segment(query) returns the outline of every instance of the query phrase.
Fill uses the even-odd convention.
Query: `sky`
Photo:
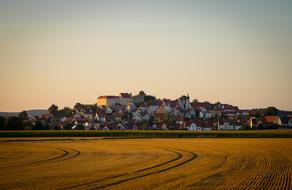
[[[121,92],[131,92],[135,94],[142,90],[159,98],[169,98],[174,99],[188,93],[191,98],[214,103],[218,101],[235,105],[243,109],[275,106],[280,109],[292,110],[292,0],[144,0],[0,0],[0,111],[18,111],[41,108],[47,109],[53,103],[61,108],[65,106],[73,107],[76,102],[87,103],[95,103],[99,95],[117,95]]]

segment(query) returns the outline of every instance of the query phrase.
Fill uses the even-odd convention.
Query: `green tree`
[[[77,130],[85,130],[85,128],[83,124],[77,124],[76,129]]]
[[[1,116],[0,117],[0,130],[5,130],[6,129],[5,122],[6,121],[5,117]]]
[[[179,100],[183,101],[187,99],[187,96],[184,95],[180,97]]]
[[[277,108],[273,107],[268,107],[266,110],[266,115],[270,115],[268,116],[274,115],[278,115],[279,111]]]
[[[146,96],[145,92],[141,90],[139,93],[140,96]]]
[[[58,113],[58,105],[57,107],[54,103],[53,106],[52,104],[48,110],[52,115],[56,116]]]
[[[145,102],[155,101],[156,99],[156,97],[154,96],[148,95],[144,97]]]
[[[18,118],[22,119],[20,120],[24,120],[28,119],[28,115],[26,111],[23,111],[19,113]]]
[[[263,111],[259,109],[260,110],[254,110],[251,115],[252,116],[258,118],[262,117],[263,115]]]
[[[76,112],[81,110],[82,106],[82,104],[80,103],[76,103],[74,107],[74,109]]]
[[[43,125],[41,121],[37,120],[35,123],[35,125],[31,128],[34,130],[43,130]]]
[[[143,121],[139,127],[139,130],[145,130],[149,128],[149,121]]]
[[[9,130],[24,130],[24,128],[22,120],[20,118],[13,116],[12,116],[8,118],[7,121],[6,129]]]
[[[72,110],[72,109],[68,107],[64,107],[63,109],[59,110],[59,115],[62,117],[68,117],[73,116],[74,112],[74,110]]]
[[[90,108],[92,111],[94,113],[98,111],[98,107],[97,104],[94,104],[90,106]]]
[[[50,120],[49,128],[55,130],[59,130],[60,128],[59,124],[59,120],[56,118],[54,118]]]
[[[71,130],[73,125],[71,123],[67,123],[63,125],[63,129],[66,130]]]
[[[47,122],[39,120],[37,120],[35,124],[32,128],[34,130],[48,130],[49,128],[49,126]]]

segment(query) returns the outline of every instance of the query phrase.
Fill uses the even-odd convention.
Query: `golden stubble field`
[[[56,189],[60,190],[81,189],[133,189],[138,190],[151,189],[197,189],[201,190],[206,189],[292,189],[292,139],[209,139],[199,138],[197,139],[144,139],[122,140],[70,140],[30,141],[8,141],[4,139],[0,139],[0,189]]]

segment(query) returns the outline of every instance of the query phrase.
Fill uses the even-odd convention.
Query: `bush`
[[[12,116],[8,118],[7,121],[6,129],[9,130],[23,130],[25,129],[22,121],[20,118],[13,116]]]
[[[76,130],[85,130],[85,128],[83,124],[79,124],[76,126]]]
[[[63,127],[64,130],[71,130],[72,128],[72,124],[68,123],[66,124],[64,124]]]
[[[48,124],[38,120],[39,121],[36,121],[35,125],[31,128],[34,130],[48,130],[49,128]]]
[[[5,130],[6,129],[5,122],[6,121],[5,117],[0,116],[0,130]]]

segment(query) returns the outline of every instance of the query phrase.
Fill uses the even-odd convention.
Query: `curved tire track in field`
[[[124,183],[130,181],[145,177],[156,174],[167,172],[167,171],[178,167],[188,163],[197,158],[197,154],[188,151],[182,150],[178,150],[180,151],[191,154],[191,158],[188,159],[182,162],[180,162],[176,164],[169,167],[154,171],[150,172],[147,172],[154,169],[162,167],[180,160],[184,158],[185,155],[179,152],[167,149],[165,149],[166,151],[171,152],[177,155],[176,157],[172,159],[152,166],[141,169],[138,170],[130,173],[124,174],[122,174],[106,178],[93,181],[87,183],[79,184],[68,187],[57,189],[60,190],[71,189],[85,187],[83,186],[88,186],[92,185],[108,180],[116,179],[120,177],[124,177],[132,174],[133,175],[137,175],[139,176],[135,176],[124,179],[119,180],[119,181],[104,185],[98,186],[99,187],[89,188],[90,189],[100,189]]]
[[[21,166],[26,166],[38,164],[45,163],[49,163],[62,161],[74,158],[80,155],[80,151],[73,149],[67,149],[55,148],[53,148],[62,152],[62,154],[58,154],[57,156],[52,157],[40,160],[32,161],[24,163],[11,165],[9,166],[0,167],[1,168],[9,168]],[[71,150],[74,153],[70,153]]]
[[[145,171],[159,167],[160,167],[167,164],[171,163],[182,158],[183,156],[182,154],[174,151],[168,150],[166,148],[166,151],[171,152],[176,154],[176,157],[170,160],[160,163],[156,165],[155,165],[145,168],[132,172],[133,173],[137,173]],[[101,179],[93,181],[87,183],[77,184],[73,186],[62,188],[61,188],[57,190],[62,190],[75,188],[88,185],[93,184],[100,182],[102,182],[106,180],[113,179],[120,177],[126,176],[132,173],[124,173],[126,174],[121,174],[113,176],[106,178]]]
[[[174,169],[188,163],[192,161],[196,158],[197,158],[197,154],[188,151],[180,150],[181,151],[186,152],[191,154],[191,158],[188,159],[184,161],[169,167],[165,168],[164,169],[151,172],[137,176],[122,180],[112,183],[106,185],[98,186],[100,187],[91,188],[91,190],[96,189],[100,189],[109,187],[123,183],[127,182],[141,178],[146,177],[151,175],[163,173],[169,170]],[[177,153],[181,155],[181,158],[177,160],[180,160],[184,155],[180,153],[176,152]],[[173,152],[175,152],[174,150]]]
[[[63,158],[56,160],[52,161],[55,162],[56,162],[68,160],[76,157],[80,155],[82,153],[80,151],[73,149],[67,149],[67,152],[69,150],[73,152],[71,155],[71,153],[67,154],[68,156],[67,157],[63,159]]]
[[[175,153],[177,155],[176,158],[172,159],[162,163],[158,164],[148,167],[135,171],[134,173],[137,173],[149,170],[155,168],[165,165],[180,159],[183,157],[183,154],[170,150],[166,150],[169,152]]]

